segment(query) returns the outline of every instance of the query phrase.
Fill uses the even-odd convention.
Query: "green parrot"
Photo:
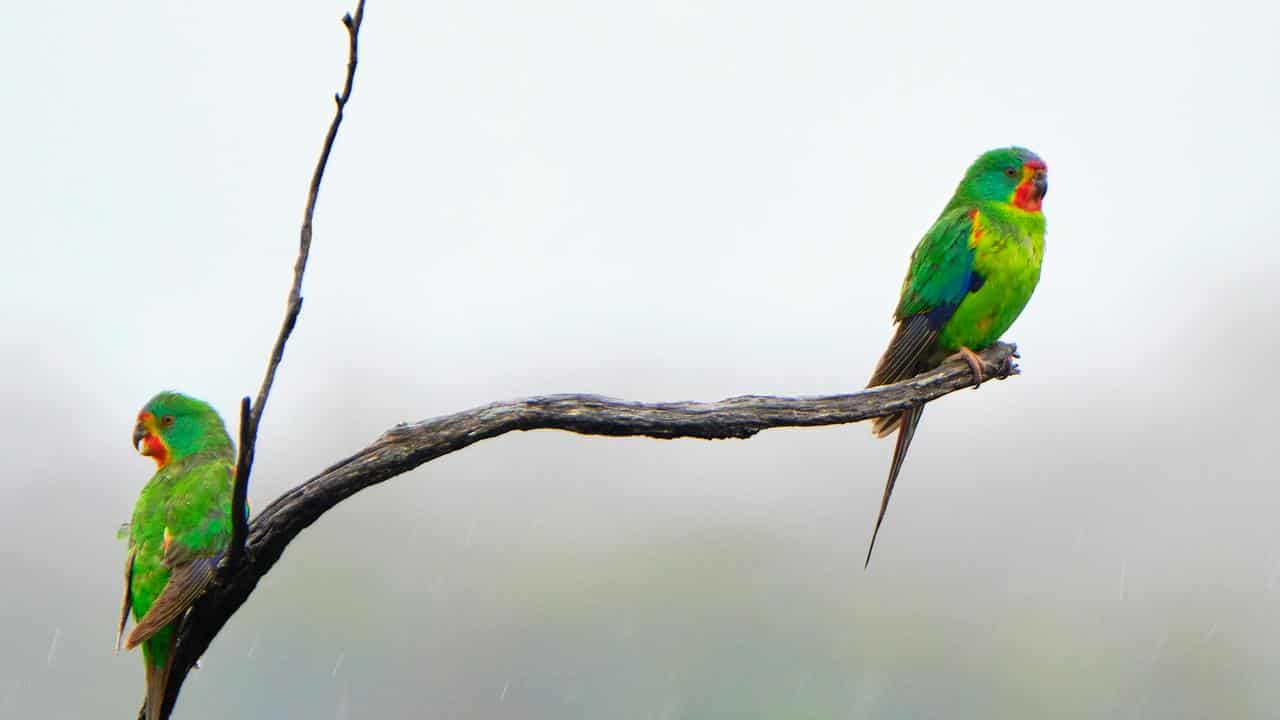
[[[170,669],[173,646],[180,619],[210,583],[231,535],[231,504],[236,461],[232,442],[218,413],[208,403],[174,392],[163,392],[152,398],[138,414],[132,438],[136,450],[156,462],[157,470],[138,496],[129,527],[124,593],[116,642],[119,651],[131,607],[136,625],[123,641],[125,650],[141,644],[145,670],[147,720],[159,719]]]
[[[982,363],[975,352],[993,344],[1009,328],[1029,301],[1040,275],[1044,246],[1045,220],[1040,207],[1047,190],[1047,166],[1036,154],[1018,146],[984,152],[968,169],[948,204],[915,248],[894,315],[897,326],[888,348],[880,360],[867,387],[873,387],[905,380],[957,357],[969,363],[979,385],[982,381]],[[899,431],[887,481],[864,567],[867,567],[893,488],[924,408],[918,407],[890,416],[875,419],[872,429],[877,438]]]

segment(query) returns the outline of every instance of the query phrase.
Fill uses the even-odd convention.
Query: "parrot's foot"
[[[1003,378],[1018,374],[1019,370],[1014,360],[1020,357],[1015,350],[1010,356],[1006,356],[1002,361],[998,372],[998,376]]]
[[[961,346],[957,353],[948,358],[948,360],[962,360],[968,365],[972,372],[975,382],[975,390],[980,387],[985,378],[983,370],[983,362],[979,355],[967,347]]]

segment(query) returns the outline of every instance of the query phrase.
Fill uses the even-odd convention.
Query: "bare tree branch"
[[[483,440],[515,431],[550,429],[586,435],[716,439],[748,438],[768,428],[805,427],[852,423],[897,412],[973,385],[974,375],[966,363],[954,362],[906,381],[850,394],[813,397],[741,396],[717,402],[640,403],[591,395],[547,395],[496,403],[387,430],[371,444],[280,496],[252,520],[245,560],[228,571],[197,603],[179,631],[170,693],[175,694],[186,672],[281,556],[289,542],[331,508],[357,492]],[[999,342],[981,353],[986,378],[1004,378],[1017,373],[1015,346]]]
[[[351,97],[358,58],[358,35],[363,18],[364,0],[359,0],[354,15],[346,14],[342,20],[349,37],[349,54],[343,91],[335,95],[335,113],[323,143],[322,150],[312,176],[300,231],[299,253],[295,262],[293,281],[288,295],[285,315],[270,356],[267,368],[256,398],[247,417],[242,411],[240,439],[232,506],[232,534],[225,563],[231,567],[242,561],[247,535],[247,485],[251,473],[260,421],[286,344],[294,328],[302,306],[301,287],[309,255],[312,238],[312,221],[323,177],[332,148],[344,116],[345,107]]]
[[[232,532],[226,556],[226,565],[235,566],[242,560],[248,531],[247,504],[247,489],[257,428],[252,419],[252,410],[251,399],[246,396],[241,401],[239,421],[238,456],[235,476],[233,482],[232,509]]]
[[[254,519],[249,542],[254,561],[234,578],[241,583],[246,573],[267,572],[288,542],[337,503],[363,489],[409,471],[425,463],[484,440],[515,431],[550,429],[585,435],[712,439],[749,438],[764,429],[846,424],[892,414],[973,385],[974,376],[967,364],[955,361],[906,381],[850,394],[813,397],[742,396],[715,402],[640,403],[594,395],[568,394],[533,397],[497,403],[389,429],[373,443],[277,498]],[[998,342],[981,353],[986,377],[1002,379],[1016,373],[1016,346]]]

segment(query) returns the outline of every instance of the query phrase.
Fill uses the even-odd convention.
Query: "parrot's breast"
[[[980,286],[963,299],[952,316],[943,327],[939,337],[939,349],[948,354],[956,352],[961,347],[980,350],[992,344],[1006,332],[1027,304],[1038,282],[1043,254],[1043,225],[1029,230],[999,222],[991,222],[980,216],[975,227],[976,242],[973,269],[982,279]]]

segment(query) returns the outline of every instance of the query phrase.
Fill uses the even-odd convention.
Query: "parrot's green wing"
[[[967,294],[981,286],[981,277],[973,271],[974,253],[971,242],[974,226],[974,213],[963,208],[955,208],[944,213],[923,237],[914,252],[895,315],[898,325],[888,348],[882,357],[869,383],[872,387],[896,382],[914,376],[919,370],[918,365],[934,348],[935,341],[944,325]],[[876,433],[882,435],[892,431],[891,427]]]
[[[132,648],[179,619],[211,583],[219,561],[228,544],[231,532],[230,514],[232,466],[220,460],[191,468],[175,485],[173,494],[166,508],[165,549],[163,564],[170,569],[170,576],[159,596],[128,636],[125,647]]]
[[[157,632],[178,620],[204,592],[212,580],[217,566],[218,557],[210,557],[196,560],[172,570],[170,577],[161,594],[144,617],[130,633],[126,642],[126,648],[130,649],[150,638]]]

